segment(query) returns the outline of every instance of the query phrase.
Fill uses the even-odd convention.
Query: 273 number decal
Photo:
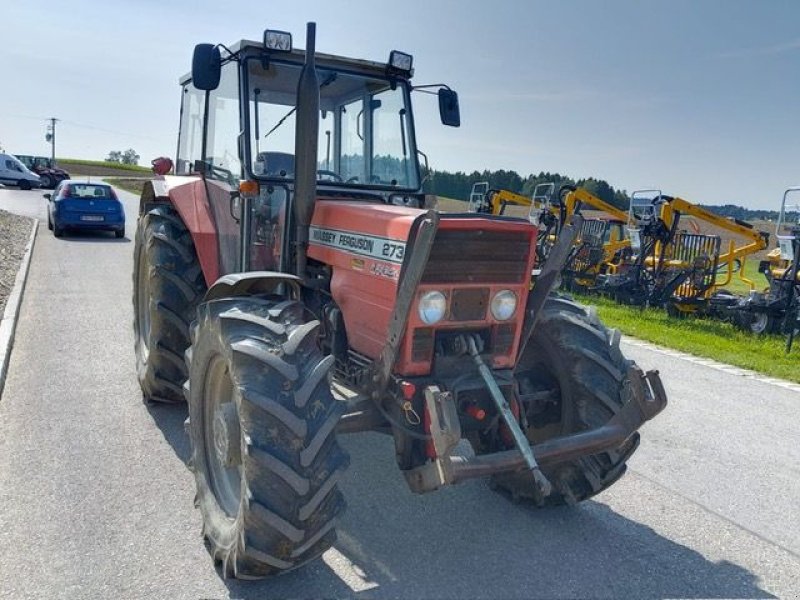
[[[382,256],[388,258],[392,259],[402,260],[404,255],[404,245],[400,244],[388,243],[383,243],[382,248]]]

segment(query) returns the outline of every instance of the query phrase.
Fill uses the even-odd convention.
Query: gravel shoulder
[[[0,210],[0,315],[2,315],[5,308],[6,301],[12,290],[18,269],[25,252],[25,248],[30,236],[33,219],[16,215]]]

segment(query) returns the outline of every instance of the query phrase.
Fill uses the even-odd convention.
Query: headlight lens
[[[491,305],[491,312],[495,319],[501,321],[505,321],[509,319],[514,315],[517,305],[517,298],[515,293],[509,290],[502,290],[497,293],[492,300]]]
[[[428,291],[421,296],[418,306],[418,312],[421,320],[426,324],[431,325],[441,320],[445,316],[446,310],[446,297],[442,292],[436,291]]]

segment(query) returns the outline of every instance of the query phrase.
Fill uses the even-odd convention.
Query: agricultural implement
[[[759,334],[780,332],[787,334],[787,352],[790,351],[798,326],[800,303],[800,274],[797,269],[800,262],[800,204],[786,204],[791,197],[796,198],[800,188],[790,188],[785,191],[775,231],[778,247],[769,253],[768,259],[759,263],[759,272],[763,273],[768,280],[769,286],[765,292],[752,291],[749,297],[740,300],[734,309],[734,323],[740,328]]]
[[[583,501],[616,482],[639,443],[638,428],[664,408],[666,399],[657,371],[645,373],[620,353],[619,337],[583,307],[551,294],[580,222],[565,227],[532,291],[530,282],[538,230],[525,219],[424,211],[411,102],[412,56],[394,50],[386,63],[315,53],[315,25],[308,24],[305,52],[293,48],[290,34],[267,29],[262,41],[242,41],[229,47],[201,43],[195,49],[191,73],[181,80],[182,107],[175,175],[158,175],[142,192],[136,238],[133,297],[138,378],[146,399],[188,403],[192,469],[208,548],[226,576],[257,578],[279,574],[316,558],[334,543],[336,520],[345,505],[338,486],[349,459],[336,440],[342,434],[376,430],[393,437],[397,463],[412,492],[423,493],[474,478],[491,477],[496,490],[539,506]],[[448,86],[436,86],[442,123],[459,126],[458,97]]]
[[[671,315],[706,314],[725,318],[738,299],[724,290],[735,274],[752,288],[754,284],[744,276],[745,257],[766,248],[769,234],[755,230],[749,223],[738,220],[725,219],[682,198],[666,196],[659,190],[644,190],[632,193],[628,217],[628,234],[631,250],[622,262],[614,268],[611,274],[603,278],[600,289],[625,304],[665,307]],[[697,221],[744,239],[745,243],[738,244],[731,238],[726,251],[722,250],[722,241],[719,235],[681,229],[683,217],[692,218],[691,225],[698,229]]]

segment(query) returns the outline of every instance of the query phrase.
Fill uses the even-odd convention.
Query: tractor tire
[[[56,184],[53,178],[49,174],[45,174],[40,177],[41,181],[41,187],[47,189],[54,189]]]
[[[182,385],[188,376],[183,356],[190,343],[189,326],[195,315],[196,307],[206,290],[206,286],[191,236],[180,218],[172,207],[166,204],[153,207],[139,219],[135,237],[133,283],[134,331],[138,378],[145,400],[167,403],[184,402]]]
[[[200,305],[192,331],[193,343],[186,355],[190,378],[184,387],[189,407],[188,431],[191,443],[191,464],[197,488],[196,504],[203,517],[203,533],[210,553],[220,565],[224,577],[254,579],[275,576],[317,558],[334,543],[336,518],[344,509],[344,499],[336,486],[350,459],[337,443],[335,427],[345,407],[332,396],[327,377],[334,357],[323,357],[317,342],[319,321],[304,322],[304,305],[295,301],[242,297],[216,300]]]
[[[558,400],[554,406],[560,405],[560,414],[545,427],[534,428],[538,416],[530,414],[530,407],[526,407],[529,423],[528,438],[532,445],[556,437],[599,427],[606,424],[623,406],[627,397],[627,371],[634,362],[624,358],[619,347],[619,333],[606,328],[592,311],[563,297],[550,297],[515,374],[523,401],[527,391],[542,392]],[[510,495],[515,501],[530,500],[538,507],[577,503],[589,498],[609,487],[625,473],[627,460],[639,445],[639,434],[635,433],[614,450],[543,468],[545,474],[553,485],[553,492],[545,498],[539,494],[529,473],[498,474],[492,477],[492,487]]]

